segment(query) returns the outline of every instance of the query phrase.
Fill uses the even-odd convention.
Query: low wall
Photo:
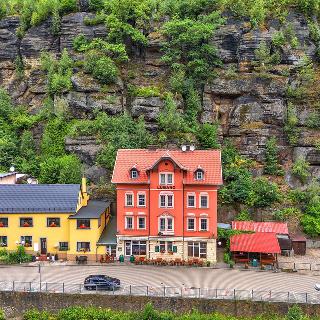
[[[0,308],[6,313],[7,317],[20,317],[24,312],[33,308],[55,312],[60,309],[72,306],[93,306],[105,308],[111,308],[115,310],[132,311],[137,311],[143,309],[148,302],[152,302],[155,308],[159,310],[169,310],[179,313],[190,311],[194,308],[203,313],[208,313],[217,312],[230,315],[239,316],[256,316],[263,313],[282,315],[286,314],[290,304],[283,303],[256,302],[233,300],[216,300],[198,299],[176,298],[147,297],[139,296],[123,296],[99,294],[77,294],[43,293],[11,292],[0,292]],[[314,316],[320,316],[320,305],[300,304],[305,313]]]

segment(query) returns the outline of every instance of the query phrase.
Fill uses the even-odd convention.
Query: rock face
[[[294,68],[304,54],[315,60],[316,45],[311,39],[307,21],[302,15],[292,12],[288,16],[287,25],[281,25],[277,20],[270,20],[264,29],[250,29],[250,23],[226,16],[226,23],[217,30],[210,42],[216,46],[224,66],[218,76],[212,83],[205,86],[202,98],[203,106],[200,117],[202,123],[220,121],[220,138],[232,138],[243,154],[259,162],[264,161],[266,141],[271,137],[275,136],[281,149],[281,159],[283,163],[294,161],[302,155],[312,166],[312,171],[315,176],[320,177],[320,152],[315,147],[320,139],[320,131],[306,128],[308,116],[310,112],[307,103],[301,103],[296,105],[300,134],[297,145],[293,148],[288,145],[284,129],[288,103],[286,95],[287,85],[293,81]],[[81,55],[73,51],[72,41],[78,34],[83,34],[90,39],[107,36],[106,27],[102,24],[92,26],[85,23],[86,19],[92,19],[95,15],[89,12],[88,0],[80,0],[79,4],[80,12],[70,14],[61,18],[61,33],[57,36],[52,34],[50,20],[28,30],[21,40],[15,35],[20,22],[17,17],[8,17],[0,21],[0,85],[8,89],[15,102],[28,106],[31,112],[37,113],[41,108],[46,94],[46,75],[39,68],[39,57],[42,51],[48,51],[57,56],[66,48],[74,58],[81,60]],[[164,105],[163,99],[159,97],[130,97],[127,92],[128,81],[135,86],[166,86],[168,82],[168,70],[161,60],[161,44],[163,40],[158,32],[152,30],[148,36],[149,44],[144,52],[137,52],[123,69],[121,76],[114,86],[102,86],[89,75],[75,68],[72,78],[73,89],[59,98],[69,110],[70,114],[75,118],[90,118],[96,108],[113,116],[125,111],[130,112],[133,117],[144,116],[149,130],[157,130],[156,120]],[[290,26],[293,30],[299,43],[294,50],[288,45],[281,47],[282,59],[279,68],[272,71],[268,78],[254,70],[255,51],[263,41],[270,44],[275,33]],[[66,139],[66,150],[77,154],[86,165],[94,180],[102,173],[101,168],[95,166],[95,159],[100,147],[93,138]],[[14,60],[20,56],[25,62],[25,77],[20,81],[15,75]],[[235,67],[238,71],[228,75],[228,70]]]

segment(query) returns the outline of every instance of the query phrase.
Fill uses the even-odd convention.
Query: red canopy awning
[[[237,230],[247,231],[262,232],[268,232],[280,234],[288,234],[288,228],[287,223],[273,222],[264,222],[244,221],[232,221],[232,229]]]
[[[282,253],[275,233],[265,233],[259,232],[261,233],[248,234],[244,234],[234,235],[230,237],[230,252],[244,252],[267,253]]]

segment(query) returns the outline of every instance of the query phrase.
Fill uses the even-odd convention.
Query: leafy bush
[[[95,78],[100,82],[104,84],[110,84],[115,82],[117,78],[118,74],[118,69],[112,59],[99,53],[95,51],[89,51],[85,56],[85,62],[84,67],[86,71],[92,74],[94,78]]]
[[[47,77],[48,83],[47,87],[49,95],[59,94],[68,91],[72,88],[72,84],[71,79],[72,73],[73,61],[70,57],[66,49],[64,49],[61,55],[60,60],[55,59],[52,54],[44,53],[41,54],[41,63],[42,69],[47,72]]]
[[[131,96],[146,97],[161,97],[162,95],[162,94],[159,87],[153,86],[139,86],[139,87],[128,84],[128,92]]]
[[[281,195],[278,187],[276,183],[269,182],[266,178],[258,178],[253,182],[253,187],[255,195],[254,206],[259,207],[267,207],[271,205],[272,203],[277,202],[281,199]]]
[[[235,218],[236,221],[251,221],[252,219],[252,217],[248,210],[242,210]]]
[[[310,175],[309,168],[310,168],[309,164],[306,160],[301,157],[299,157],[294,163],[292,167],[292,174],[298,178],[304,185]]]
[[[271,51],[270,47],[265,41],[261,41],[261,42],[258,48],[254,51],[256,60],[256,69],[260,71],[261,72],[268,72],[271,67],[280,63],[281,61],[281,57],[278,51],[271,53]]]
[[[66,155],[59,157],[49,157],[44,160],[40,163],[40,172],[39,179],[40,183],[46,183],[53,184],[58,183],[65,184],[80,183],[82,175],[82,166],[80,160],[74,155]]]

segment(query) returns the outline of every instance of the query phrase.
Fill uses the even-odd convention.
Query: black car
[[[105,275],[91,275],[84,279],[84,288],[87,290],[109,290],[111,291],[116,290],[120,288],[120,280],[116,278],[109,277]]]

